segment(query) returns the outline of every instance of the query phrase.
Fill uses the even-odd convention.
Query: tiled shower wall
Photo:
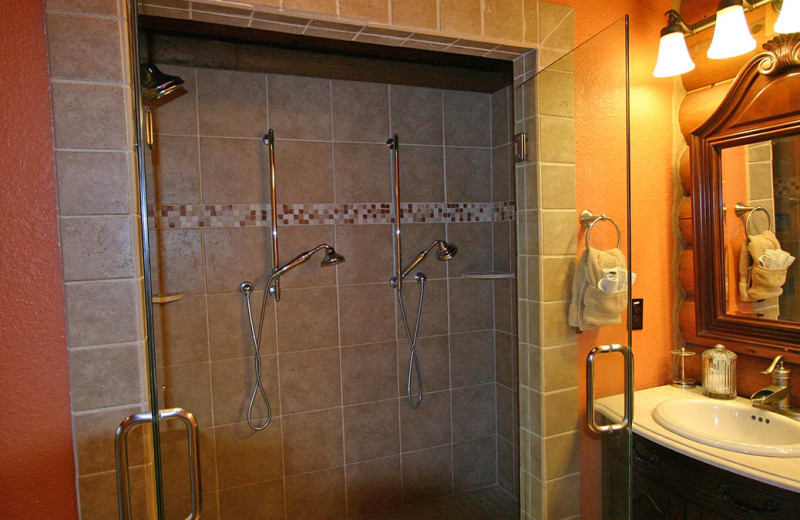
[[[493,221],[494,212],[472,213],[478,221],[467,222],[452,206],[491,207],[511,200],[509,88],[494,95],[225,70],[164,65],[163,70],[186,79],[186,95],[155,109],[156,146],[151,154],[158,258],[155,293],[186,293],[185,300],[157,306],[157,340],[162,349],[159,384],[164,385],[164,405],[192,409],[200,422],[206,509],[226,518],[294,518],[351,517],[498,482],[514,493],[517,487],[515,294],[513,281],[464,279],[464,272],[511,270],[513,221]],[[391,162],[385,139],[395,131],[400,137],[402,201],[446,210],[417,215],[403,227],[404,264],[437,237],[457,244],[460,254],[446,264],[430,258],[418,268],[428,275],[418,347],[426,391],[422,407],[411,411],[405,399],[408,347],[392,287],[392,225],[380,211],[365,221],[352,207],[386,207],[391,199]],[[257,313],[272,260],[268,215],[269,191],[267,149],[260,138],[270,126],[275,131],[278,202],[284,215],[289,209],[314,213],[351,212],[354,224],[344,214],[320,221],[290,217],[279,228],[281,262],[325,241],[348,259],[338,267],[321,269],[315,259],[281,278],[282,301],[268,301],[262,344],[263,379],[272,403],[273,421],[264,432],[252,432],[244,420],[253,380],[252,347],[240,283],[248,279],[256,284],[254,307]],[[167,497],[184,497],[170,503],[175,518],[186,516],[185,464],[180,458],[183,433],[167,432]],[[406,304],[413,321],[419,292],[411,277],[404,286]],[[182,216],[214,204],[202,221]],[[256,417],[264,417],[264,406],[256,405]],[[245,217],[226,218],[239,210]]]

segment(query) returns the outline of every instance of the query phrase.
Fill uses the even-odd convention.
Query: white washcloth
[[[760,265],[768,269],[786,269],[793,264],[795,258],[785,251],[780,249],[766,249],[763,255],[759,259],[758,261]]]

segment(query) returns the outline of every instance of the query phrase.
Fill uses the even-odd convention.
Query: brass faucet
[[[776,356],[770,365],[766,370],[761,373],[772,376],[772,384],[754,393],[750,398],[752,404],[755,407],[772,411],[786,416],[796,420],[800,420],[800,408],[791,405],[791,374],[790,370],[784,368],[783,355]]]

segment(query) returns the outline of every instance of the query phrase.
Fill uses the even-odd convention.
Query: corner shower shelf
[[[484,272],[464,273],[463,276],[464,278],[475,279],[511,279],[515,278],[515,273],[507,272],[498,272],[490,271],[488,272]]]
[[[152,304],[164,304],[173,302],[181,300],[186,297],[186,293],[174,293],[172,294],[156,295],[152,297]]]

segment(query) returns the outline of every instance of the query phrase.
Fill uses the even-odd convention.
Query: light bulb
[[[777,33],[791,33],[800,32],[800,0],[783,0],[783,2],[780,13],[774,27],[774,31]]]
[[[653,72],[653,77],[666,77],[679,75],[694,69],[695,65],[690,56],[688,50],[683,33],[680,29],[664,34],[669,28],[662,33],[660,41],[657,63]]]
[[[723,59],[738,56],[751,51],[756,47],[756,42],[750,33],[741,3],[737,5],[730,5],[719,10],[716,14],[716,22],[711,44],[707,52],[707,56],[712,59]]]

